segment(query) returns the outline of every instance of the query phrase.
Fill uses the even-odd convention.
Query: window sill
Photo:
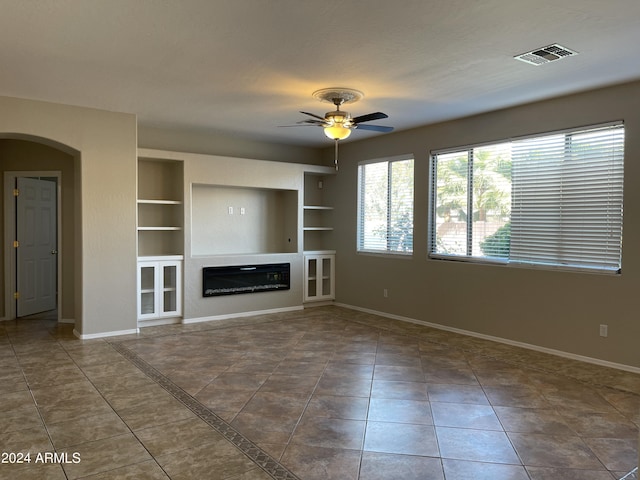
[[[413,259],[413,252],[404,252],[382,251],[360,250],[355,253],[358,255],[380,257],[394,258],[403,259]]]
[[[500,266],[508,268],[527,269],[535,270],[558,271],[570,273],[592,274],[610,276],[622,276],[621,269],[616,270],[588,267],[557,265],[537,264],[522,262],[509,262],[505,260],[474,257],[467,257],[436,254],[427,255],[427,260],[444,261],[495,266]]]

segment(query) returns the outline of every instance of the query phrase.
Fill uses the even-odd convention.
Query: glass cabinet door
[[[321,260],[322,264],[321,295],[324,297],[329,297],[333,295],[332,287],[333,283],[333,273],[332,271],[333,257],[323,257]]]
[[[306,255],[304,264],[305,268],[305,286],[304,301],[331,300],[335,297],[334,286],[334,267],[335,257],[333,254],[321,255]]]
[[[177,295],[178,291],[177,287],[178,283],[178,265],[164,265],[162,268],[162,279],[163,283],[162,287],[163,293],[163,313],[172,312],[176,312],[179,308],[177,303],[178,299]]]
[[[144,261],[138,263],[138,318],[144,321],[177,316],[181,316],[181,261],[166,260],[168,261]]]
[[[306,270],[307,268],[306,277],[306,299],[312,299],[317,297],[318,267],[318,260],[312,257],[308,257],[306,261]]]
[[[147,266],[140,266],[139,273],[139,280],[140,296],[139,300],[140,316],[147,315],[154,315],[156,312],[156,302],[155,279],[156,265],[149,265]]]

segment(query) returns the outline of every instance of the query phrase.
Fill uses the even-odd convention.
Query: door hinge
[[[15,292],[13,295],[14,299],[17,300],[20,298],[20,294],[19,292]]]
[[[19,241],[15,240],[13,242],[13,246],[14,248],[18,248],[19,246]]]
[[[13,196],[15,197],[19,196],[19,189],[15,188],[14,190],[13,188]]]

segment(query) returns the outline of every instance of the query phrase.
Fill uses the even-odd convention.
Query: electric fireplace
[[[279,263],[276,264],[242,265],[237,266],[203,267],[203,297],[240,294],[290,289],[290,263]]]

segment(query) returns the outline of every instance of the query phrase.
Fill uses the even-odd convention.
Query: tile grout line
[[[112,347],[131,362],[150,378],[225,438],[243,453],[264,471],[276,480],[301,480],[297,476],[243,435],[228,423],[178,386],[135,353],[120,343],[112,342]]]

